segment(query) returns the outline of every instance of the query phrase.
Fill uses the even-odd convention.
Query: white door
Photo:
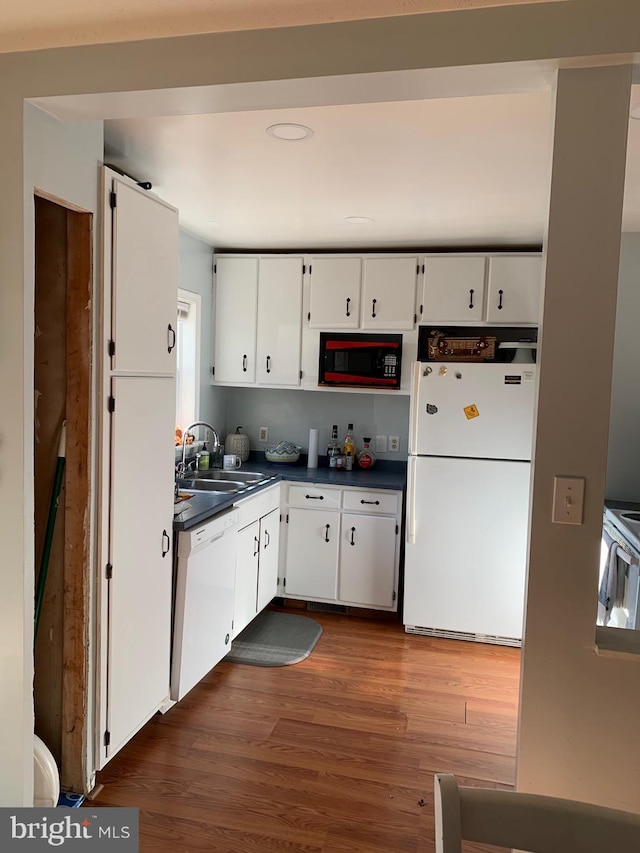
[[[448,256],[446,257],[426,257],[421,316],[422,322],[433,323],[479,321],[483,320],[486,257],[466,257]]]
[[[414,533],[414,541],[406,544],[403,624],[449,631],[521,639],[522,631],[528,532],[530,463],[522,462],[427,457],[411,460],[412,468],[408,510],[414,517],[407,519],[407,528]]]
[[[405,330],[413,330],[416,318],[415,313],[416,285],[418,274],[418,257],[399,257],[397,258],[368,258],[364,259],[362,309],[362,328],[368,329]]]
[[[111,449],[110,562],[113,568],[109,589],[107,723],[111,738],[107,753],[110,757],[140,728],[168,696],[171,616],[174,454],[173,450],[175,386],[174,378],[120,377],[111,380],[115,407],[112,420]]]
[[[216,261],[214,353],[214,381],[234,383],[255,383],[255,376],[258,282],[258,259],[254,257],[218,257]]]
[[[257,598],[257,612],[263,610],[277,594],[278,584],[278,572],[280,525],[280,509],[276,509],[260,520],[260,534],[261,542]]]
[[[339,574],[339,591],[338,598],[342,601],[366,606],[391,608],[394,602],[395,557],[396,551],[396,518],[347,513],[342,513],[342,522]]]
[[[362,259],[358,257],[347,257],[335,258],[313,257],[311,262],[309,327],[319,329],[358,328],[360,321],[360,306]]]
[[[178,214],[175,209],[114,178],[112,184],[114,196],[112,246],[112,338],[114,342],[114,354],[112,358],[112,370],[174,375],[176,360],[175,339],[177,318],[178,258]]]
[[[488,322],[513,323],[527,323],[538,324],[540,317],[540,299],[542,279],[542,257],[510,256],[489,258],[487,318]]]
[[[258,569],[260,548],[260,524],[258,520],[238,532],[237,546],[235,596],[233,634],[234,639],[248,625],[255,616],[257,612]]]
[[[534,415],[536,365],[525,364],[469,363],[433,363],[415,362],[414,368],[410,423],[410,454],[529,460],[531,456]]]
[[[336,512],[290,508],[287,537],[285,594],[315,598],[335,600],[337,596],[337,582],[338,552],[340,529],[340,514]]]
[[[265,385],[289,385],[296,386],[300,384],[301,338],[302,310],[302,257],[260,258],[259,267],[258,295],[257,358],[257,383]]]

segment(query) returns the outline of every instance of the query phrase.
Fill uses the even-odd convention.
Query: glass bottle
[[[353,456],[355,453],[355,448],[353,436],[353,424],[349,423],[347,433],[344,440],[342,448],[342,452],[345,457],[349,456]]]
[[[371,437],[363,437],[364,447],[358,454],[357,458],[359,467],[364,469],[371,468],[375,463],[375,456],[373,452],[370,448]]]
[[[327,452],[329,467],[333,468],[337,467],[337,460],[341,453],[342,448],[338,438],[338,429],[337,425],[333,425],[332,432],[332,438],[328,445]]]

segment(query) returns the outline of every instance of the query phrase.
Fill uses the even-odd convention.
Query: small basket
[[[485,336],[469,338],[456,337],[452,338],[435,332],[428,338],[429,360],[438,361],[460,361],[471,362],[491,360],[495,359],[496,343],[496,336]]]

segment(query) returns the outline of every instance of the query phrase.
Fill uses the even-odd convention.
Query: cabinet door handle
[[[176,345],[176,332],[170,323],[168,326],[168,353],[170,354]]]
[[[354,537],[356,529],[357,528],[353,527],[352,526],[351,531],[350,545],[353,546],[355,545]]]
[[[260,541],[258,537],[254,537],[255,549],[253,554],[254,558],[259,553],[260,545]]]
[[[503,306],[503,293],[504,293],[502,289],[501,288],[498,292],[499,296],[498,306],[498,310],[502,310]]]
[[[304,497],[307,499],[320,500],[324,500],[324,496],[313,496],[308,494]]]
[[[350,298],[346,298],[346,316],[349,317],[350,317],[350,304],[351,300]]]
[[[265,549],[266,551],[266,549],[270,543],[270,536],[267,530],[265,528],[265,546],[264,544]]]
[[[242,364],[242,368],[243,372],[247,372],[247,356],[245,353],[243,356]]]
[[[474,305],[474,289],[470,289],[469,292],[469,309],[473,309]]]
[[[380,504],[380,500],[370,501],[362,499],[361,502],[361,504],[367,504],[374,505],[378,506]]]
[[[266,358],[266,372],[269,374],[271,371],[270,365],[271,357],[268,355]]]
[[[162,534],[162,557],[164,558],[170,549],[170,538],[165,528]],[[165,546],[165,541],[166,543],[166,549]]]
[[[328,543],[330,542],[329,535],[330,525],[326,523],[325,530],[325,535],[324,540],[327,544]]]
[[[376,308],[377,300],[374,298],[372,301],[372,315],[371,313],[372,318],[375,318],[376,316]]]

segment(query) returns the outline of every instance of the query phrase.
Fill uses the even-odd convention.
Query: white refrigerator
[[[406,632],[517,646],[521,643],[527,554],[531,457],[536,381],[536,364],[417,362],[413,366],[410,424],[403,617]]]

